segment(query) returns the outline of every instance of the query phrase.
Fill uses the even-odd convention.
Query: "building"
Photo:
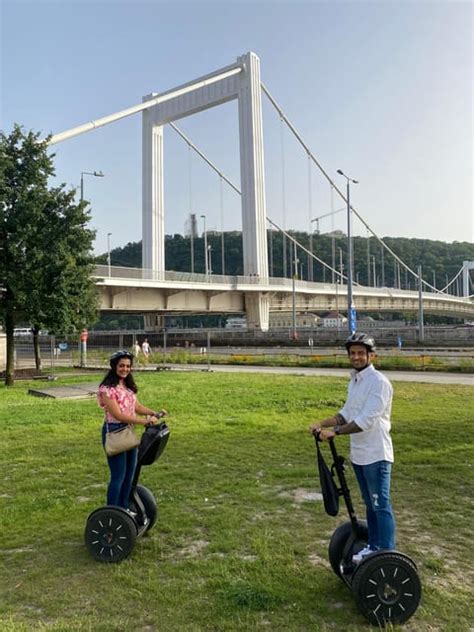
[[[271,312],[269,318],[269,328],[291,328],[293,325],[293,312]],[[316,314],[310,313],[296,313],[296,325],[298,329],[305,328],[315,328],[320,326],[320,318]]]

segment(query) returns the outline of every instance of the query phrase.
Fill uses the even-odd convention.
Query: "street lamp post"
[[[348,257],[347,274],[348,283],[347,294],[348,322],[349,334],[354,333],[356,329],[356,314],[353,303],[352,283],[353,279],[353,254],[351,228],[351,215],[350,192],[350,183],[358,184],[358,181],[349,177],[340,169],[336,171],[346,179],[347,216]]]
[[[80,191],[80,200],[83,201],[84,197],[84,175],[88,175],[96,177],[105,177],[102,171],[95,171],[93,172],[81,172]]]
[[[293,341],[297,339],[296,311],[296,290],[295,283],[298,272],[298,265],[299,261],[297,257],[297,252],[296,243],[293,243],[294,262],[294,267],[292,277],[292,337]]]
[[[208,260],[208,253],[207,234],[206,219],[206,215],[202,214],[200,217],[203,219],[204,227],[204,245],[205,267],[205,271],[206,277],[209,273]]]
[[[113,233],[109,232],[107,234],[107,256],[108,272],[108,276],[111,277],[111,247],[110,238],[112,234]]]
[[[376,268],[375,255],[372,255],[372,264],[373,271],[372,275],[373,287],[375,287],[377,286],[376,279]]]
[[[213,272],[212,267],[212,245],[208,245],[207,247],[208,259],[208,275],[210,276],[212,273]]]
[[[424,319],[423,306],[422,283],[422,267],[420,264],[417,269],[418,285],[418,336],[419,342],[424,342]]]

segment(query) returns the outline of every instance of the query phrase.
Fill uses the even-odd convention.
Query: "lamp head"
[[[341,169],[339,169],[338,168],[337,173],[344,176],[345,175]]]

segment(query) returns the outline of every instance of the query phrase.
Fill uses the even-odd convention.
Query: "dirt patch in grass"
[[[37,370],[33,368],[25,368],[21,369],[16,369],[14,372],[14,378],[18,380],[22,380],[41,379],[41,378],[46,379],[50,378],[50,375],[41,371]],[[0,379],[3,380],[6,376],[6,371],[0,371]]]
[[[321,493],[306,489],[302,488],[295,488],[297,489],[281,492],[279,493],[279,497],[290,498],[298,505],[304,502],[319,502],[323,500],[323,497]]]
[[[197,557],[206,549],[209,544],[209,542],[205,540],[195,540],[178,550],[178,554],[183,557]]]

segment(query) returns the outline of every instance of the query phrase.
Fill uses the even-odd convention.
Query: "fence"
[[[111,354],[118,349],[127,349],[133,351],[136,341],[141,346],[146,336],[153,352],[148,360],[140,349],[135,363],[139,366],[175,361],[188,363],[200,361],[209,362],[209,351],[216,357],[226,355],[235,363],[239,363],[238,356],[244,354],[249,364],[258,361],[257,356],[267,356],[268,363],[272,363],[271,357],[282,356],[294,356],[295,364],[307,362],[309,356],[326,358],[320,361],[326,364],[331,356],[336,364],[340,364],[346,358],[344,352],[335,352],[335,348],[342,348],[347,335],[347,331],[325,328],[298,330],[298,339],[293,339],[292,330],[273,330],[269,332],[217,329],[167,330],[160,332],[90,332],[86,346],[82,345],[78,336],[40,336],[39,341],[43,367],[54,370],[59,367],[86,366],[105,367]],[[425,328],[425,345],[421,348],[417,342],[417,328],[408,326],[399,330],[371,330],[378,344],[379,357],[401,355],[406,359],[417,356],[422,368],[429,364],[433,366],[435,354],[442,355],[445,364],[462,357],[472,361],[474,354],[474,328],[453,328],[439,327]],[[32,335],[15,337],[15,365],[17,369],[35,367]],[[450,348],[456,349],[456,353],[449,354]]]

